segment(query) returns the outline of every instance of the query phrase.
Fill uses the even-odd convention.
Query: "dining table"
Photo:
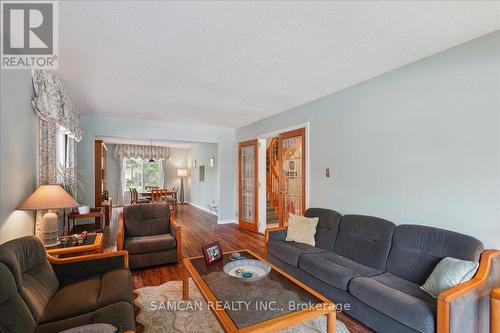
[[[148,197],[151,198],[152,196],[152,191],[142,191],[137,193],[144,198],[144,197]],[[167,190],[166,193],[167,196],[171,196],[175,198],[176,195],[176,191],[171,190]]]

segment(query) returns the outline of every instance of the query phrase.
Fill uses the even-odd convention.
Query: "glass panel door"
[[[239,223],[241,227],[254,231],[257,231],[258,227],[258,185],[257,187],[258,181],[257,162],[258,158],[257,153],[257,149],[258,145],[257,140],[251,140],[239,144]]]
[[[287,224],[289,213],[301,215],[305,212],[305,128],[279,134],[279,145],[281,166],[280,189],[280,226],[286,226]]]

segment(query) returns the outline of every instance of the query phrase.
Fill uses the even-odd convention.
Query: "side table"
[[[77,219],[90,218],[94,218],[95,220],[96,230],[94,231],[102,231],[103,210],[102,206],[97,208],[91,208],[89,213],[85,214],[73,213],[68,214],[68,224],[67,229],[68,235],[70,235],[71,227],[71,219],[73,222],[73,230],[75,226],[75,220]],[[64,230],[64,225],[63,228]]]

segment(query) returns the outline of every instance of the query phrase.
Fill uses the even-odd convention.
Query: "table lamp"
[[[181,204],[184,204],[184,194],[183,181],[183,177],[186,177],[188,174],[188,169],[186,168],[180,168],[178,169],[177,170],[177,176],[181,178],[180,195],[180,200]]]
[[[57,214],[51,210],[70,208],[74,208],[79,206],[78,202],[72,197],[58,184],[50,184],[48,185],[41,185],[16,209],[21,210],[31,211],[44,210],[48,210],[48,212],[43,215],[40,231],[40,238],[46,247],[57,245],[58,229],[58,221]]]

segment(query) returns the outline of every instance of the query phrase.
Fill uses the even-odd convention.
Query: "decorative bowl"
[[[223,269],[225,273],[233,277],[249,282],[258,280],[268,275],[272,268],[266,263],[259,260],[249,259],[244,259],[242,260],[236,260],[228,263],[224,265]]]

